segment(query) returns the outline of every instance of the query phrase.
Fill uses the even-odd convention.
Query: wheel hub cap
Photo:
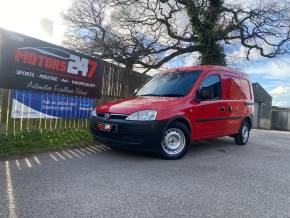
[[[174,128],[170,128],[172,129],[169,129],[165,132],[164,137],[162,143],[162,147],[164,151],[168,154],[173,155],[175,155],[181,152],[184,148],[186,143],[186,139],[184,134],[180,129]]]
[[[249,136],[249,131],[247,127],[245,126],[244,125],[242,132],[243,141],[246,142]]]

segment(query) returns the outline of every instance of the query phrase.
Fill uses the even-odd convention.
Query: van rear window
[[[176,97],[181,97],[187,95],[190,91],[197,80],[201,72],[202,71],[193,71],[189,72],[175,72],[163,73],[159,74],[154,77],[147,83],[137,92],[137,96],[153,96]]]
[[[243,99],[247,99],[250,100],[251,98],[250,86],[248,81],[244,79],[239,80],[241,81],[242,89],[242,97]]]

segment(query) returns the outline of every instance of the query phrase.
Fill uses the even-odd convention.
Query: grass
[[[84,143],[92,143],[93,139],[88,129],[73,129],[65,130],[33,130],[23,132],[15,133],[0,133],[0,157],[16,156],[46,151],[52,150],[56,150],[69,147],[76,147],[81,145]]]

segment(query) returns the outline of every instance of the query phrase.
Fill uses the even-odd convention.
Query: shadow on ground
[[[190,147],[188,151],[187,155],[197,154],[201,152],[205,152],[214,150],[219,152],[226,153],[227,151],[226,147],[227,148],[232,146],[236,146],[232,138],[228,137],[227,137],[216,139],[212,140],[202,141],[193,142]],[[139,159],[160,159],[158,155],[151,152],[135,151],[128,150],[122,149],[113,149],[114,152],[119,155],[126,158]]]

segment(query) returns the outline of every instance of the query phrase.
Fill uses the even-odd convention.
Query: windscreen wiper
[[[170,94],[166,94],[160,96],[169,97],[182,97],[185,95],[181,94],[174,93]]]
[[[151,94],[146,94],[142,95],[137,95],[140,96],[161,96],[163,95]]]
[[[174,93],[170,94],[151,94],[137,95],[140,96],[154,96],[169,97],[182,97],[185,95]]]

